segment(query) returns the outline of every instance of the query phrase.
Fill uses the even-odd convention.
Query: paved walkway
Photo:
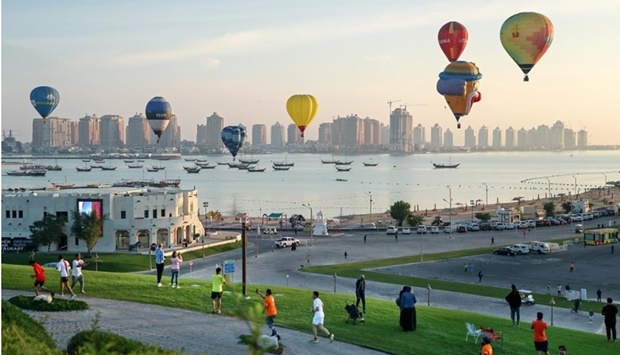
[[[32,317],[42,323],[61,349],[66,349],[68,342],[73,335],[82,330],[90,329],[94,320],[100,311],[98,327],[103,330],[113,332],[134,340],[149,344],[158,344],[162,347],[179,350],[183,349],[190,353],[205,353],[211,355],[223,355],[248,354],[244,345],[238,344],[240,334],[250,334],[248,326],[244,321],[222,316],[144,304],[86,297],[80,297],[80,300],[87,302],[91,308],[85,311],[65,312],[39,312],[25,311]],[[334,342],[330,343],[328,339],[321,337],[318,344],[310,342],[311,334],[282,328],[278,328],[287,354],[305,355],[326,354],[344,355],[349,354],[370,355],[383,354],[365,348],[337,341],[338,333]],[[32,292],[2,290],[2,299],[8,299],[16,295],[32,295]],[[266,326],[262,334],[269,334]]]

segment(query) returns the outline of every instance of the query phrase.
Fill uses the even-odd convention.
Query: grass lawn
[[[418,331],[405,333],[400,330],[398,323],[398,309],[394,302],[368,298],[366,323],[362,325],[344,324],[348,316],[344,309],[345,300],[351,300],[350,296],[330,293],[324,293],[320,296],[325,304],[326,327],[336,335],[335,339],[394,354],[477,354],[481,347],[471,340],[465,342],[465,321],[503,331],[505,339],[503,346],[495,345],[495,354],[530,354],[534,352],[531,332],[525,324],[519,328],[512,328],[510,320],[462,311],[422,306],[418,306]],[[85,275],[88,286],[88,296],[138,302],[145,304],[154,304],[203,312],[210,312],[210,283],[206,281],[180,278],[181,290],[154,287],[154,276],[138,274],[119,274],[86,270]],[[312,301],[310,290],[261,285],[250,285],[249,290],[271,287],[274,291],[279,312],[277,322],[278,326],[307,332],[310,340],[312,314],[310,312]],[[551,327],[548,331],[551,352],[555,352],[559,344],[566,344],[571,354],[588,354],[596,351],[597,355],[618,354],[617,344],[607,343],[603,336],[582,332]],[[4,264],[2,268],[2,289],[31,290],[32,283],[30,267]],[[250,307],[262,301],[253,292],[249,292],[252,300],[239,299],[228,293],[224,296],[223,313],[228,316],[245,315]],[[241,285],[235,285],[229,290],[239,294]],[[54,285],[57,277],[50,277],[49,285]]]
[[[364,274],[366,279],[374,281],[399,285],[409,285],[425,289],[430,284],[433,289],[449,291],[503,299],[509,291],[508,289],[488,286],[468,284],[434,279],[395,275],[385,273],[369,271],[369,269],[415,263],[420,263],[420,255],[380,259],[331,265],[303,267],[300,271],[329,275],[337,274],[338,276],[356,279],[360,274]],[[424,262],[456,258],[490,253],[500,246],[488,247],[446,252],[424,255]],[[574,303],[563,297],[554,297],[556,307],[571,309]],[[550,295],[539,293],[532,293],[539,305],[549,305]],[[600,302],[581,301],[581,309],[600,309]]]
[[[99,271],[120,272],[132,272],[149,270],[149,255],[144,255],[136,253],[97,253],[99,257],[97,267]],[[31,254],[27,253],[2,253],[2,263],[7,264],[28,265]],[[72,261],[75,253],[64,252],[64,253],[59,252],[43,253],[41,252],[36,255],[35,260],[42,265],[51,262],[57,262],[57,255],[63,255],[67,260]],[[241,248],[241,242],[212,247],[204,247],[205,256],[207,256]],[[182,254],[185,262],[194,259],[202,258],[202,249],[184,252]],[[91,264],[84,269],[95,270],[95,265],[94,252],[92,257],[89,257],[86,252],[81,253],[84,260]],[[154,255],[151,256],[153,263],[152,265],[155,269],[154,259]]]

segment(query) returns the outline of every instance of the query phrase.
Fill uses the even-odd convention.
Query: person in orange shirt
[[[491,341],[487,336],[483,337],[483,345],[481,350],[480,355],[493,355],[493,349],[490,343]]]
[[[39,294],[39,289],[44,290],[50,292],[51,296],[54,297],[54,292],[48,289],[45,285],[46,278],[43,267],[39,264],[34,261],[35,260],[30,260],[29,264],[33,267],[34,275],[31,275],[32,278],[34,278],[34,291],[36,296],[40,295]]]
[[[549,355],[548,348],[548,342],[547,337],[545,332],[548,327],[547,323],[543,321],[543,312],[537,312],[537,319],[532,322],[531,327],[534,331],[533,336],[534,343],[537,354]]]
[[[275,300],[273,295],[271,289],[266,289],[266,295],[261,294],[257,288],[256,293],[263,299],[266,313],[266,325],[270,328],[272,332],[271,337],[276,336],[279,342],[281,340],[281,336],[279,335],[275,326],[275,318],[277,314],[277,309],[275,304]]]

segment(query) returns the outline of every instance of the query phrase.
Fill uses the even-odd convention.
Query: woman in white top
[[[180,288],[178,285],[178,280],[180,269],[180,265],[183,261],[180,252],[173,251],[171,259],[171,265],[172,263],[171,270],[172,274],[171,281],[171,287],[174,288]]]
[[[319,342],[317,335],[317,329],[320,328],[327,336],[332,343],[334,339],[334,334],[330,333],[328,329],[323,326],[325,316],[324,313],[324,307],[322,302],[319,296],[319,291],[313,291],[313,304],[312,311],[314,315],[312,323],[313,325],[313,336],[314,336],[312,341],[315,343]]]

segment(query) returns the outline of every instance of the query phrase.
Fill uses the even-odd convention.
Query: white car
[[[529,246],[524,244],[515,244],[511,246],[515,251],[517,255],[529,254]]]
[[[392,235],[396,234],[397,230],[395,226],[389,226],[386,230],[386,234],[388,235]]]
[[[468,226],[468,230],[473,231],[480,231],[480,228],[478,223],[472,223]]]
[[[582,216],[578,215],[572,215],[570,216],[570,220],[571,224],[573,222],[583,222],[583,220]]]
[[[426,234],[427,232],[427,230],[425,226],[423,225],[419,225],[417,228],[416,233],[419,234]]]
[[[274,235],[277,234],[277,229],[275,228],[266,228],[262,229],[262,234],[270,234]]]
[[[438,226],[431,226],[430,229],[430,233],[433,234],[439,234],[440,231]],[[450,227],[445,227],[448,228]]]
[[[509,230],[514,230],[515,228],[515,224],[511,223],[508,223],[504,224],[504,229]]]
[[[402,228],[402,234],[411,234],[411,229],[407,227],[403,227],[405,228]]]
[[[452,230],[451,226],[446,226],[444,229],[444,233],[451,233],[452,231]]]
[[[293,245],[297,246],[301,245],[299,240],[292,237],[282,237],[280,240],[275,242],[275,246],[279,248],[292,247]]]

